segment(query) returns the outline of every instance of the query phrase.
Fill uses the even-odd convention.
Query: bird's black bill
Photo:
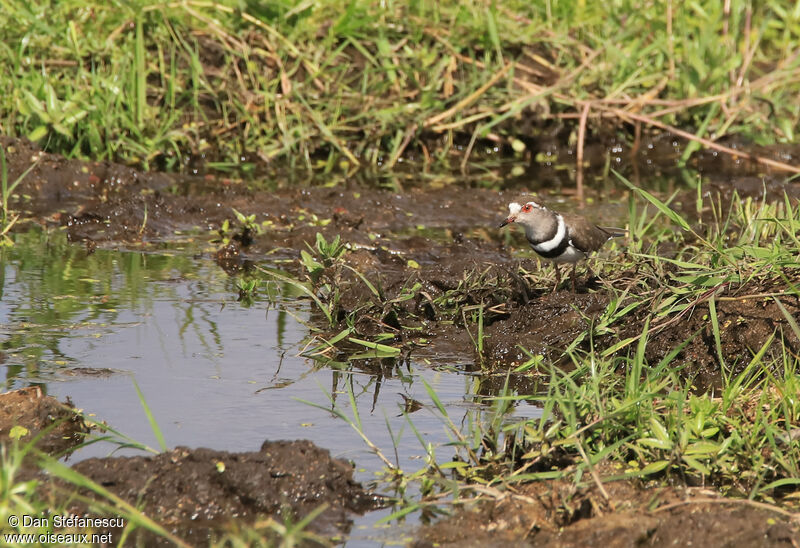
[[[500,223],[499,228],[502,228],[507,225],[511,223],[509,222],[513,222],[512,220],[506,219]]]

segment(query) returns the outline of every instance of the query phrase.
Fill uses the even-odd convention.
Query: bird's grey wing
[[[605,229],[595,225],[583,217],[575,215],[563,215],[565,221],[570,228],[569,232],[569,236],[573,246],[584,252],[588,253],[598,250],[613,234]]]

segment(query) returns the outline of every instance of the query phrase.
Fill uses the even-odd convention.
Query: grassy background
[[[115,160],[148,168],[182,170],[197,157],[214,169],[240,168],[281,159],[298,168],[329,169],[360,165],[393,167],[404,154],[414,153],[427,162],[448,161],[454,141],[485,138],[518,147],[542,129],[566,124],[566,142],[574,145],[580,128],[618,127],[633,114],[673,125],[711,139],[737,134],[760,143],[793,142],[798,120],[800,8],[793,2],[732,0],[728,12],[720,1],[674,2],[637,2],[618,0],[601,4],[582,1],[507,2],[353,1],[188,1],[172,3],[2,0],[0,55],[5,70],[0,75],[0,133],[26,136],[63,155]]]

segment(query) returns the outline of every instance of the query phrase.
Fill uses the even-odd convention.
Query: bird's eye
[[[523,206],[522,211],[527,213],[531,211],[532,207],[530,204],[527,204]]]

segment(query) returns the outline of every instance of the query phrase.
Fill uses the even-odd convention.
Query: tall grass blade
[[[444,417],[448,417],[448,413],[435,391],[424,378],[420,378],[423,384],[426,391],[436,407],[439,411]]]
[[[144,126],[146,103],[146,77],[147,79],[146,66],[143,25],[144,25],[143,16],[140,15],[136,20],[135,25],[135,69],[134,76],[135,80],[136,122],[138,128],[142,129]]]
[[[782,303],[777,297],[773,296],[773,299],[788,323],[796,337],[800,340],[800,327],[795,319],[789,312]]]
[[[116,511],[123,513],[125,521],[148,530],[171,541],[178,546],[188,548],[190,546],[118,496],[77,471],[46,455],[42,455],[40,463],[43,469],[77,487],[89,490],[108,500],[116,507]]]
[[[159,444],[160,449],[165,453],[168,449],[163,434],[149,406],[146,401],[142,392],[138,384],[132,375],[131,378],[141,404],[147,417],[150,426]]]
[[[716,308],[716,302],[713,296],[708,300],[709,314],[711,322],[711,327],[715,343],[715,347],[719,363],[720,369],[724,376],[725,372],[725,363],[722,348],[720,328]]]
[[[666,204],[648,192],[634,185],[618,172],[612,168],[612,171],[619,180],[631,190],[637,193],[644,198],[659,210],[663,214],[686,231],[692,231],[690,225],[678,213],[673,210]]]

